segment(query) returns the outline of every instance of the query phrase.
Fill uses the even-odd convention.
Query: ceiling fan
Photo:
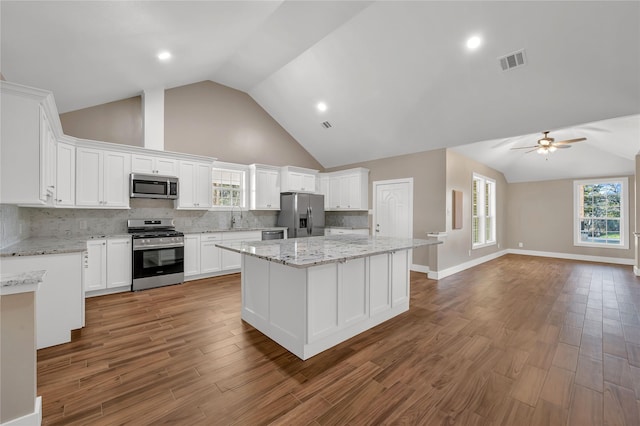
[[[543,131],[544,137],[538,140],[535,146],[520,147],[510,148],[513,150],[526,149],[530,149],[525,153],[529,153],[535,151],[540,154],[544,155],[555,151],[558,149],[563,149],[572,147],[568,144],[584,141],[587,139],[583,137],[583,138],[570,139],[556,142],[555,139],[548,136],[549,131]]]

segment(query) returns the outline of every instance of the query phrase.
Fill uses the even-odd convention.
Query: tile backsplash
[[[29,217],[27,209],[21,208],[14,205],[0,204],[0,247],[4,247],[12,244],[16,242],[29,237],[30,228],[29,225]]]
[[[157,218],[174,218],[177,230],[197,228],[205,229],[230,227],[231,219],[231,212],[177,210],[173,208],[173,201],[161,200],[131,199],[131,209],[127,210],[93,209],[60,209],[20,208],[29,211],[30,227],[30,236],[35,237],[101,235],[120,234],[128,232],[126,223],[128,219]],[[265,211],[243,211],[241,220],[236,225],[240,227],[268,227],[275,226],[277,221],[277,212]],[[234,210],[236,220],[240,219],[238,210]]]
[[[331,211],[325,213],[325,225],[328,226],[343,227],[364,228],[369,227],[369,216],[367,211],[345,212],[329,212]]]
[[[194,229],[216,229],[229,228],[231,223],[231,212],[177,210],[173,208],[173,201],[165,200],[131,199],[131,210],[93,209],[65,209],[18,207],[11,205],[0,205],[1,232],[0,237],[0,248],[30,237],[40,237],[102,235],[122,234],[127,232],[126,223],[128,219],[155,218],[175,218],[176,229],[188,231]],[[369,227],[368,212],[326,212],[326,226]],[[237,227],[270,227],[277,225],[278,211],[243,211],[241,220],[237,223]],[[233,215],[239,220],[240,213],[236,210]]]

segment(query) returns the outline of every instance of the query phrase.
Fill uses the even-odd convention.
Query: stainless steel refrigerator
[[[278,226],[288,227],[288,238],[293,238],[315,236],[324,236],[325,221],[324,202],[324,195],[320,194],[297,193],[293,192],[281,193],[281,199],[280,212],[278,218]]]

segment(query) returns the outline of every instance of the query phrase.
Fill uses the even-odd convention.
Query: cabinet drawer
[[[201,234],[201,242],[214,241],[221,241],[222,239],[222,234],[220,233],[205,233]]]
[[[232,232],[225,232],[221,238],[225,241],[257,241],[261,240],[262,236],[261,231],[239,231],[235,232],[231,231]]]

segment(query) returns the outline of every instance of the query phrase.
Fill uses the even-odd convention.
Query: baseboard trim
[[[507,249],[485,256],[439,271],[427,271],[429,279],[439,280],[454,274],[497,258],[507,254],[513,254],[555,258],[602,263],[607,263],[625,265],[634,265],[634,259],[617,258],[609,257],[573,254],[567,253],[549,252],[515,249]],[[634,266],[634,274],[640,277],[640,268]]]
[[[422,273],[428,274],[430,270],[428,266],[421,265],[417,264],[412,264],[410,268],[411,271],[414,271]]]
[[[428,278],[438,280],[470,268],[495,259],[507,254],[507,250],[502,250],[497,252],[478,258],[472,260],[440,271],[428,271]]]
[[[634,265],[634,259],[619,258],[599,256],[583,255],[567,253],[550,252],[516,249],[509,249],[506,251],[510,254],[526,255],[531,256],[547,257],[582,261],[628,265]]]
[[[9,421],[4,423],[0,424],[0,426],[20,426],[29,425],[40,426],[42,422],[42,399],[39,395],[35,400],[34,407],[34,412],[18,418]]]

